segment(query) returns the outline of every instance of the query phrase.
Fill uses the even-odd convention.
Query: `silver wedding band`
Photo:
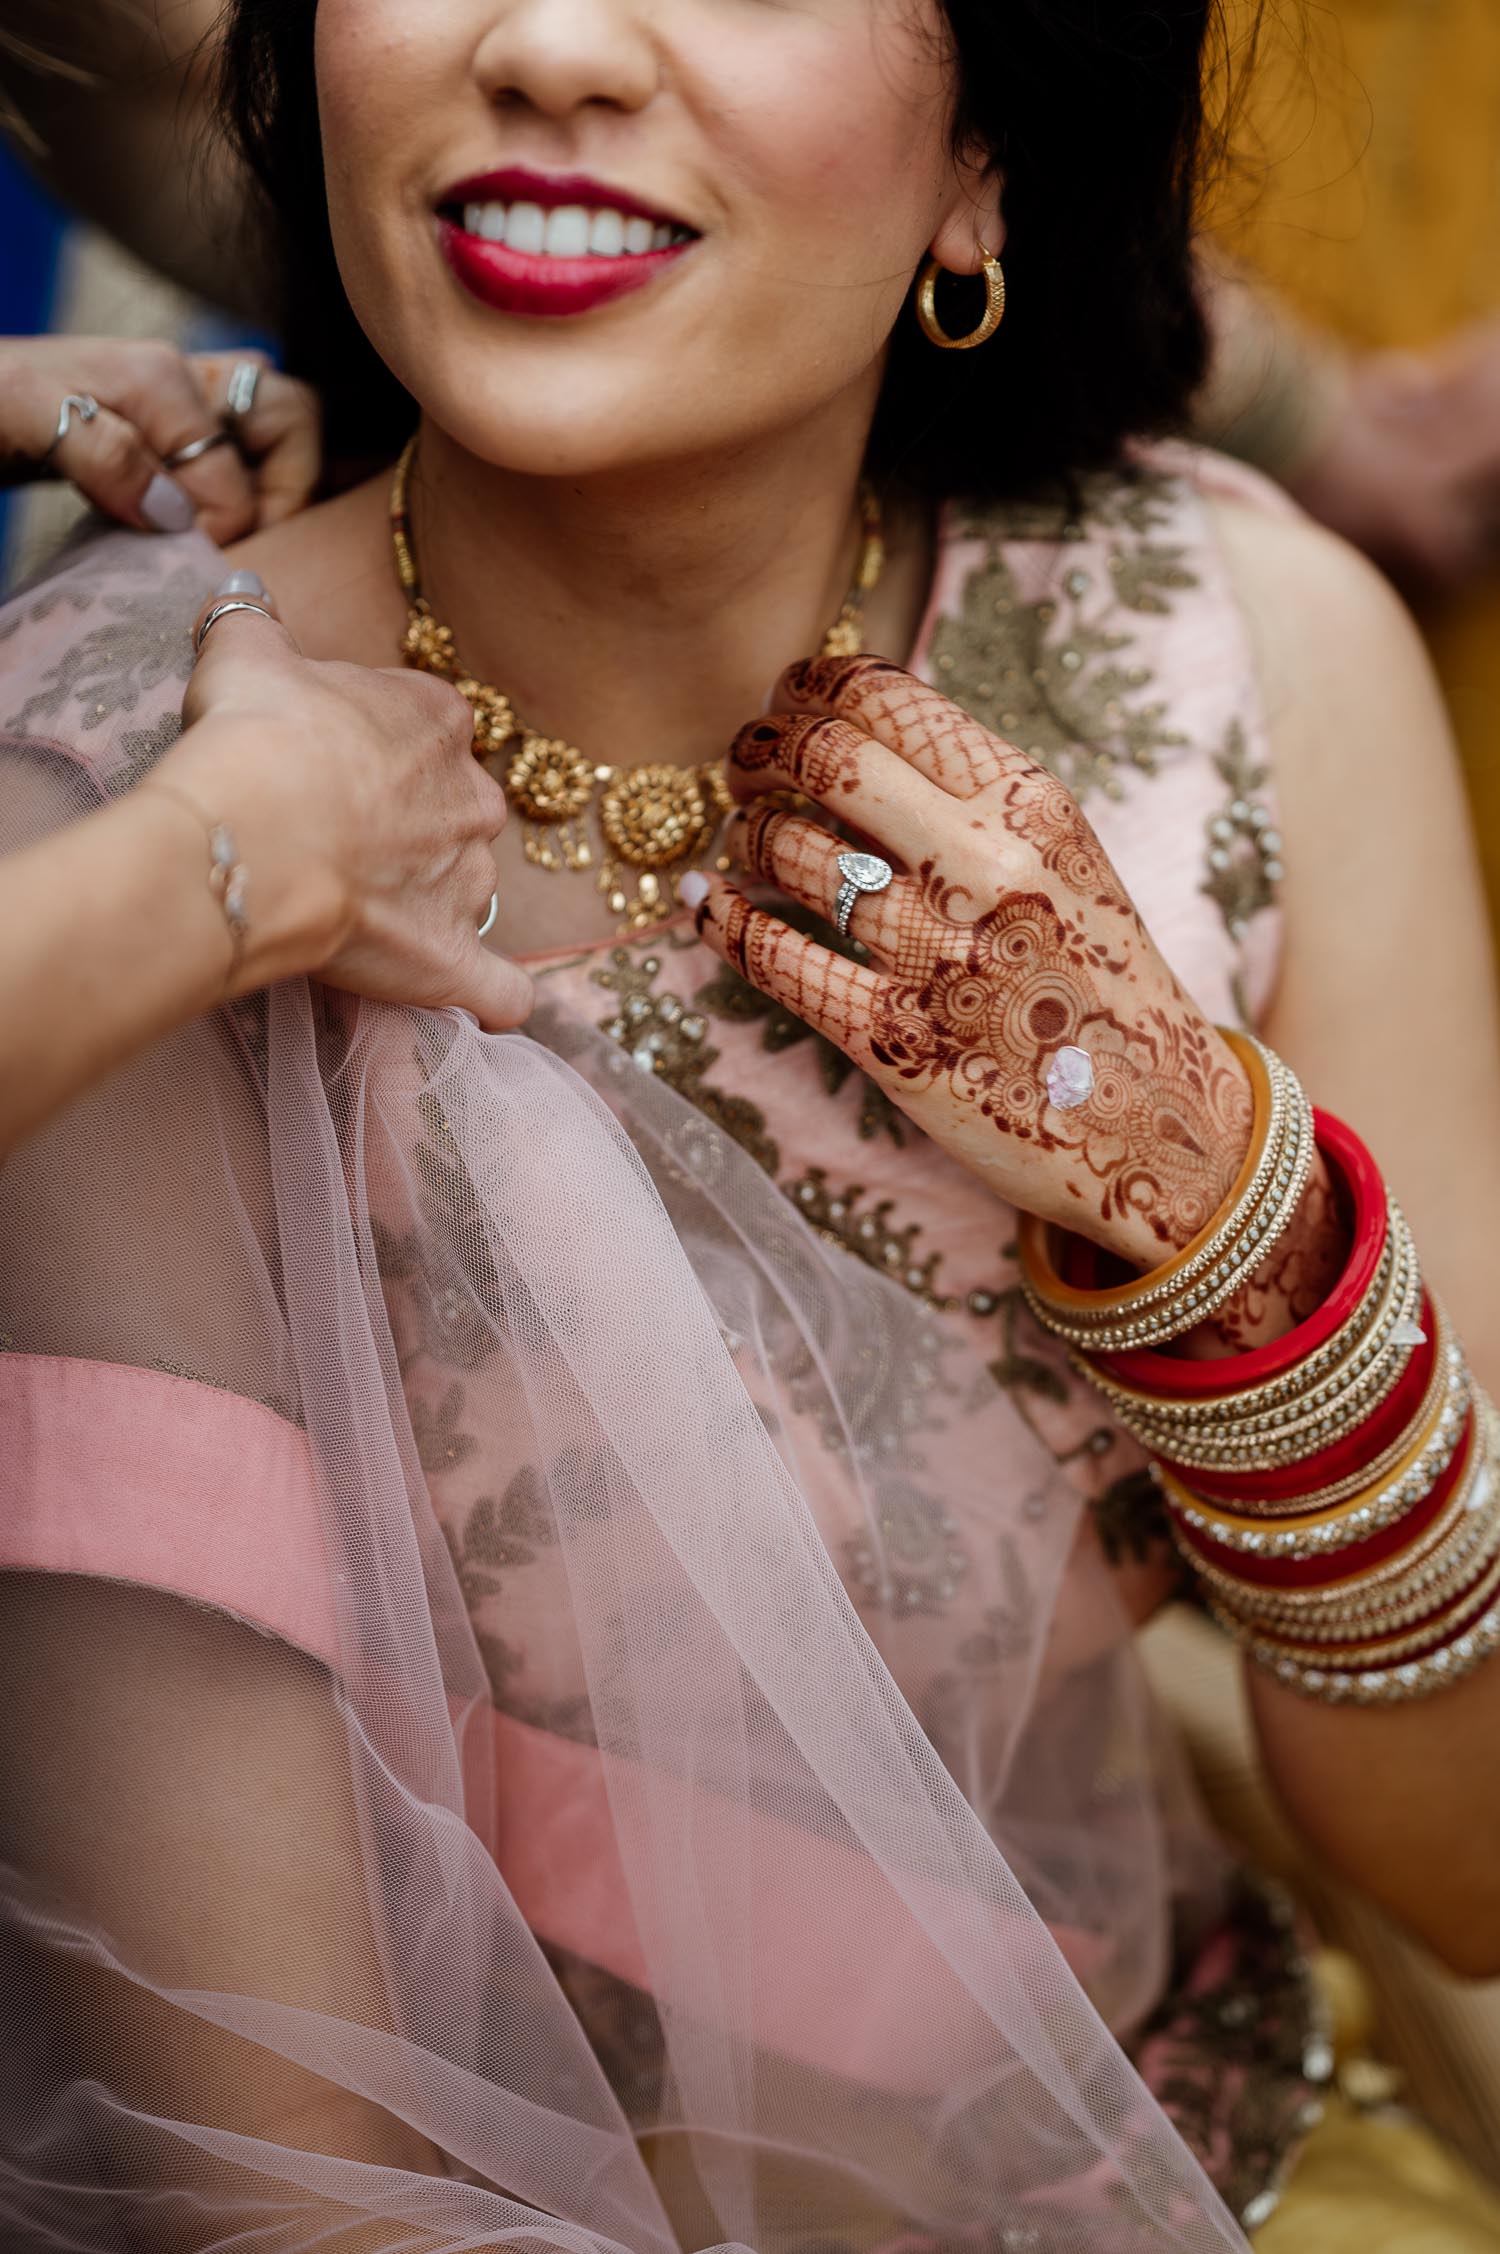
[[[257,362],[243,361],[235,364],[228,380],[226,397],[225,418],[231,424],[245,420],[253,411],[259,386],[264,370]]]
[[[494,927],[498,919],[499,906],[498,891],[492,894],[488,912],[484,921],[478,928],[478,936],[482,939],[486,937]]]
[[[208,634],[220,620],[234,612],[251,612],[274,621],[273,614],[264,604],[242,596],[229,598],[217,603],[211,608],[194,636],[194,654],[199,655]]]
[[[188,465],[220,447],[235,443],[228,430],[218,429],[183,446],[164,458],[163,466],[171,472]]]
[[[68,435],[75,415],[81,423],[89,423],[101,413],[100,403],[89,394],[69,394],[64,397],[61,403],[57,425],[53,438],[40,458],[43,463],[49,462]]]

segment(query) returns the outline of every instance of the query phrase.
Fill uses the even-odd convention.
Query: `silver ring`
[[[264,371],[259,363],[248,361],[235,363],[228,380],[225,413],[226,420],[232,423],[245,419],[253,410],[260,382]]]
[[[850,920],[855,903],[862,894],[883,892],[893,882],[893,867],[880,856],[859,852],[847,852],[839,855],[837,865],[843,881],[835,903],[834,922],[841,936],[848,936]]]
[[[488,912],[484,921],[478,928],[478,935],[481,939],[485,938],[494,927],[498,919],[499,908],[498,891],[492,894]]]
[[[207,635],[222,618],[234,612],[249,611],[266,618],[272,618],[273,614],[265,605],[245,597],[232,597],[215,604],[208,613],[194,636],[194,648],[195,656],[200,653]]]
[[[101,411],[99,402],[89,394],[69,394],[62,399],[56,430],[50,443],[40,458],[44,463],[50,460],[69,433],[74,414],[85,425],[95,419]]]
[[[230,432],[218,429],[194,441],[190,442],[164,458],[163,465],[167,470],[175,470],[188,465],[215,449],[233,443]]]

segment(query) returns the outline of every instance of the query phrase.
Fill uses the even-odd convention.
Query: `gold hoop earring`
[[[946,271],[935,257],[930,258],[921,276],[917,297],[917,315],[923,332],[930,342],[943,349],[969,349],[985,343],[1001,325],[1006,307],[1006,283],[1000,259],[980,246],[983,258],[983,273],[986,295],[985,311],[978,325],[966,335],[954,338],[941,327],[936,308],[936,289],[939,278]]]

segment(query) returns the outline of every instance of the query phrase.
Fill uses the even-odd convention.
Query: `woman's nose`
[[[496,104],[521,103],[550,118],[563,118],[594,103],[621,110],[638,110],[648,104],[659,83],[659,57],[646,10],[637,0],[508,0],[476,55],[476,70],[487,98]]]

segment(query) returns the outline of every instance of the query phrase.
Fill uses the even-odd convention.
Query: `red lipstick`
[[[445,194],[438,209],[438,242],[455,279],[477,299],[499,311],[518,316],[550,318],[584,313],[649,285],[692,247],[697,235],[681,219],[635,194],[581,174],[541,174],[522,167],[512,167],[463,179]],[[674,239],[666,246],[562,256],[547,254],[540,245],[519,248],[472,231],[464,223],[465,207],[496,204],[537,206],[545,214],[568,206],[620,214],[623,223],[674,229]]]

